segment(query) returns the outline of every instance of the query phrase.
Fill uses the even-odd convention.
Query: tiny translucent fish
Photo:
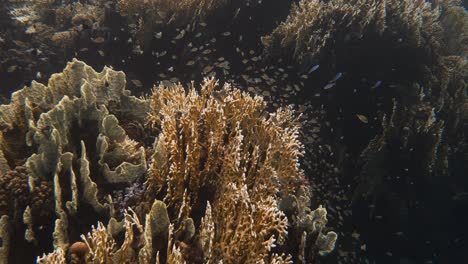
[[[103,43],[105,40],[103,37],[98,37],[91,40],[94,41],[92,42],[99,44]]]
[[[234,18],[235,18],[239,15],[240,9],[239,7],[234,13]]]
[[[11,65],[13,66],[9,66],[7,69],[8,74],[9,73],[14,72],[17,68],[17,66],[15,65]]]
[[[225,32],[221,34],[224,36],[230,36],[231,34],[231,32],[227,31],[229,32]]]
[[[362,122],[367,124],[368,122],[368,118],[365,116],[360,114],[356,114],[356,117]]]
[[[203,71],[205,74],[210,72],[213,68],[212,66],[205,66],[203,69]]]
[[[380,80],[376,82],[371,88],[372,89],[374,89],[378,87],[382,84],[382,80],[381,82]]]
[[[185,29],[181,30],[179,34],[174,38],[177,40],[178,40],[184,37],[185,33],[185,30],[183,30]]]
[[[332,82],[334,83],[328,83],[326,86],[325,85],[323,89],[326,90],[330,89],[336,85],[336,83]]]
[[[200,37],[202,34],[201,32],[200,32],[196,34],[195,37],[196,38]]]
[[[105,53],[101,50],[98,51],[98,52],[100,56],[105,56]]]
[[[172,66],[168,68],[169,73],[170,72],[173,72],[174,70],[174,66],[173,68]]]
[[[162,32],[159,32],[155,34],[155,36],[157,39],[161,39],[163,34]]]
[[[315,71],[319,68],[319,65],[318,64],[314,66],[308,71],[308,75],[309,74]]]
[[[134,84],[134,85],[138,87],[142,87],[143,85],[141,81],[136,79],[130,81]]]
[[[342,77],[342,73],[340,72],[336,74],[334,78],[330,81],[330,83],[335,82]]]
[[[198,24],[201,26],[204,27],[208,26],[207,25],[207,23],[203,22],[202,22]]]

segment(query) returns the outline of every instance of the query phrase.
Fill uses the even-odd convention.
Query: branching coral
[[[230,183],[244,184],[242,177],[250,190],[266,195],[279,195],[280,187],[283,194],[292,192],[299,179],[298,159],[302,154],[302,146],[297,139],[298,127],[291,110],[287,108],[270,115],[265,112],[265,104],[259,96],[253,98],[238,90],[226,85],[219,91],[214,91],[219,84],[213,79],[206,79],[202,86],[200,96],[193,85],[187,93],[180,84],[167,88],[160,86],[155,89],[151,101],[151,113],[148,124],[161,132],[156,143],[151,172],[153,180],[160,190],[167,193],[165,198],[169,205],[176,204],[176,208],[181,207],[183,194],[187,189],[188,198],[192,204],[197,202],[200,189],[226,185]]]
[[[279,25],[270,35],[263,37],[262,41],[270,55],[275,56],[279,54],[291,57],[300,62],[307,60],[315,61],[338,42],[359,39],[368,31],[386,35],[390,39],[397,41],[401,35],[406,35],[405,42],[412,46],[422,45],[425,36],[433,34],[437,29],[433,28],[440,12],[430,7],[430,3],[423,1],[405,1],[393,0],[389,1],[357,0],[348,1],[342,0],[323,1],[319,0],[304,0],[293,6],[287,20]]]
[[[280,199],[289,195],[294,196],[297,188],[303,184],[298,161],[304,150],[298,139],[298,123],[290,108],[281,109],[271,115],[265,112],[265,104],[260,97],[252,97],[226,84],[221,90],[217,90],[218,83],[213,79],[205,79],[199,95],[193,85],[186,92],[180,84],[167,87],[161,85],[154,90],[151,99],[151,113],[147,123],[157,131],[161,131],[156,142],[149,182],[158,193],[163,194],[170,208],[180,220],[203,207],[207,201],[213,204],[212,210],[208,204],[200,233],[206,261],[234,263],[239,260],[246,263],[274,260],[286,263],[291,259],[286,255],[272,255],[272,249],[276,245],[286,243],[288,220],[277,204]],[[236,212],[229,218],[224,217],[230,212]]]
[[[290,263],[296,256],[289,255],[289,249],[298,245],[288,244],[288,228],[314,233],[318,238],[308,246],[318,253],[328,253],[333,247],[336,235],[325,234],[325,210],[319,208],[319,218],[304,204],[299,209],[312,218],[302,225],[292,224],[278,205],[282,198],[298,196],[297,188],[306,186],[298,163],[304,149],[298,138],[299,124],[291,108],[283,108],[269,115],[261,97],[252,97],[226,84],[219,90],[217,80],[206,78],[198,94],[193,84],[187,92],[180,84],[167,87],[161,85],[155,88],[150,99],[141,99],[131,96],[125,88],[125,75],[106,67],[99,73],[82,62],[75,60],[68,64],[63,73],[52,76],[47,86],[34,82],[31,86],[14,93],[10,104],[0,106],[2,170],[21,162],[26,166],[16,170],[22,177],[8,178],[3,183],[26,198],[20,211],[25,227],[14,232],[23,232],[27,241],[37,241],[36,236],[42,232],[35,222],[44,220],[40,210],[51,201],[47,197],[53,188],[56,219],[54,227],[49,226],[55,252],[38,259],[39,263],[62,262],[65,254],[78,246],[70,247],[79,234],[89,231],[88,226],[102,219],[83,239],[89,252],[85,257],[87,263],[152,263],[159,261],[170,263],[195,262],[255,263],[259,262]],[[152,146],[137,138],[120,124],[120,120],[146,124],[148,133],[153,133],[157,138]],[[120,188],[129,190],[137,188],[136,202],[118,196]],[[115,211],[125,209],[132,205],[145,220],[144,224],[139,222],[136,212],[122,215]],[[15,144],[10,140],[17,135],[25,140],[25,144]],[[151,166],[147,167],[147,152],[151,154]],[[125,232],[125,238],[122,243],[115,239]],[[5,218],[3,228],[8,227],[9,218]],[[28,198],[28,192],[33,192],[33,199]],[[234,211],[233,217],[225,217]],[[11,215],[10,209],[3,212]]]

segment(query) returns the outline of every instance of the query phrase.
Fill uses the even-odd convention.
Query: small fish
[[[207,66],[203,68],[203,73],[205,73],[205,74],[210,72],[213,68],[212,66]]]
[[[307,73],[309,74],[315,71],[319,68],[320,65],[316,64],[318,65],[313,66]]]
[[[17,69],[17,65],[11,65],[13,66],[9,66],[7,69],[8,74],[9,73],[13,72]]]
[[[185,29],[181,30],[179,34],[174,38],[177,40],[178,40],[184,37],[185,33],[185,30],[183,30]]]
[[[92,42],[97,43],[95,44],[100,44],[104,42],[106,40],[102,37],[97,37],[93,39],[92,38]]]
[[[98,51],[98,52],[100,56],[105,56],[105,53],[101,50]]]
[[[231,34],[231,32],[225,32],[221,34],[224,36],[230,36]]]
[[[186,63],[187,66],[191,66],[195,64],[195,61],[193,60],[191,60]]]
[[[343,74],[340,72],[336,74],[335,77],[329,82],[331,83],[335,82],[342,77]]]
[[[196,34],[195,37],[196,38],[200,37],[202,34],[201,32],[200,32]]]
[[[161,39],[163,34],[162,32],[159,32],[155,34],[155,36],[157,39]]]
[[[368,123],[368,118],[365,116],[360,114],[356,114],[356,117],[362,122],[366,124]]]
[[[334,83],[329,83],[322,89],[326,90],[330,89],[336,85],[336,83],[332,82]]]
[[[240,9],[239,7],[234,13],[234,18],[235,18],[239,15]]]
[[[130,81],[134,84],[134,85],[138,87],[142,87],[143,85],[141,81],[136,79]]]
[[[169,73],[170,72],[173,72],[174,70],[174,66],[173,68],[172,66],[168,68]]]
[[[381,82],[380,80],[376,82],[371,88],[372,89],[374,89],[378,87],[382,84],[382,80]]]
[[[208,26],[207,25],[207,23],[203,22],[202,22],[198,24],[201,26],[204,27]]]

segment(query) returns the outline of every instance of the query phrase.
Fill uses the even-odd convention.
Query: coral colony
[[[468,14],[459,0],[237,0],[107,0],[4,0],[0,8],[0,263],[387,263],[463,263],[463,224],[452,224],[452,212],[468,211],[467,145],[468,118],[467,75]],[[458,219],[468,219],[458,212]]]

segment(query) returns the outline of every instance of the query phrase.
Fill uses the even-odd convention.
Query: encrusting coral
[[[67,257],[78,263],[180,263],[184,262],[201,263],[222,261],[226,263],[290,263],[296,259],[304,263],[313,259],[315,255],[329,253],[334,247],[336,234],[326,230],[326,209],[320,208],[311,212],[308,185],[298,165],[304,148],[298,139],[299,124],[291,108],[283,108],[269,114],[261,97],[253,97],[226,84],[220,89],[217,80],[206,78],[198,93],[193,83],[186,91],[180,84],[155,87],[149,98],[134,98],[125,87],[125,75],[106,67],[99,73],[79,60],[73,60],[62,73],[53,75],[46,86],[35,82],[12,95],[10,104],[0,106],[0,151],[3,186],[18,186],[2,191],[9,197],[11,191],[18,191],[22,206],[14,213],[8,208],[2,211],[2,255],[13,261],[15,248],[8,249],[8,242],[19,234],[31,243],[40,239],[53,241],[54,252],[39,258],[37,263],[65,263]],[[39,254],[52,251],[51,244],[32,245]],[[19,213],[25,226],[14,227],[12,220]],[[87,233],[82,239],[86,246],[78,244],[79,234]],[[137,193],[133,200],[120,197]],[[45,223],[51,216],[56,226]],[[297,201],[284,206],[283,200]],[[51,189],[56,200],[50,202]],[[152,137],[156,139],[152,145],[147,139]],[[138,137],[142,132],[153,136]],[[301,241],[302,251],[298,249],[297,241]],[[5,177],[14,173],[22,177]],[[55,206],[55,217],[49,214]],[[42,210],[49,211],[46,219]],[[300,251],[302,256],[290,255]],[[11,140],[23,139],[24,143]]]

